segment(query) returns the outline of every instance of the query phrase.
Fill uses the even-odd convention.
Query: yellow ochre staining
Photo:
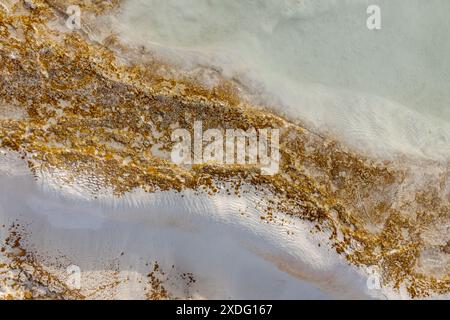
[[[22,1],[7,10],[0,5],[0,136],[0,147],[18,152],[28,163],[36,177],[64,171],[59,183],[84,185],[94,196],[100,189],[111,188],[118,197],[137,188],[150,192],[158,190],[205,190],[213,195],[222,186],[231,184],[233,195],[246,196],[240,186],[251,185],[261,193],[272,197],[261,220],[264,224],[272,220],[276,212],[315,222],[317,230],[329,232],[333,247],[354,265],[377,266],[381,271],[383,284],[399,288],[403,285],[412,297],[424,297],[430,294],[445,294],[450,292],[450,271],[448,266],[443,266],[440,277],[420,271],[424,249],[438,249],[445,256],[450,239],[443,239],[441,244],[430,243],[423,235],[425,230],[431,231],[443,224],[450,224],[449,167],[441,166],[439,174],[430,173],[426,181],[414,185],[411,176],[414,166],[400,165],[396,162],[376,161],[357,154],[331,138],[323,137],[267,109],[250,104],[240,97],[238,84],[219,77],[215,86],[206,86],[194,76],[177,73],[176,67],[152,57],[138,62],[119,62],[121,56],[132,56],[133,52],[112,36],[100,44],[89,40],[84,31],[63,32],[64,6],[62,1],[34,1]],[[170,162],[171,133],[176,127],[192,129],[194,121],[202,121],[205,128],[280,128],[280,172],[273,176],[263,176],[255,165],[218,165],[213,163],[189,166],[177,166]],[[73,1],[86,11],[98,15],[113,9],[121,2]],[[439,164],[423,163],[425,169]],[[163,289],[157,296],[167,297]]]

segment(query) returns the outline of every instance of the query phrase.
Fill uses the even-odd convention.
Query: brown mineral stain
[[[356,265],[379,265],[385,284],[399,288],[404,283],[412,297],[423,297],[432,293],[445,294],[450,292],[450,274],[438,278],[416,272],[416,265],[421,251],[432,245],[421,236],[423,231],[450,221],[450,203],[444,193],[449,177],[449,166],[428,162],[420,164],[420,169],[437,168],[443,172],[439,177],[430,173],[428,182],[416,188],[411,181],[408,160],[397,162],[377,161],[355,153],[331,137],[324,137],[263,107],[250,104],[240,97],[238,84],[225,79],[219,79],[214,87],[205,86],[193,76],[181,76],[173,66],[154,58],[132,65],[123,65],[116,60],[116,53],[125,54],[131,52],[113,36],[105,45],[91,42],[83,32],[63,33],[49,27],[46,23],[63,15],[65,2],[34,0],[32,10],[21,2],[16,5],[12,15],[0,7],[0,104],[23,107],[27,116],[22,118],[0,118],[0,147],[19,152],[26,159],[36,179],[45,174],[56,176],[59,169],[67,174],[58,177],[63,184],[81,184],[95,197],[99,190],[110,186],[118,197],[137,188],[150,192],[161,190],[206,190],[212,195],[228,184],[234,185],[233,194],[242,195],[241,186],[250,185],[272,199],[269,204],[259,206],[266,213],[260,217],[263,223],[275,223],[275,212],[316,223],[317,232],[327,232],[337,252]],[[151,153],[153,145],[164,151],[171,151],[173,144],[170,136],[173,124],[192,130],[194,120],[203,121],[204,128],[280,128],[280,173],[273,176],[261,176],[258,165],[227,165],[207,164],[182,167]],[[86,2],[72,0],[86,11],[98,15],[117,7],[121,2]],[[149,297],[169,297],[157,277],[148,275],[155,291]],[[12,246],[19,247],[20,238],[15,238]],[[20,251],[18,258],[27,258],[26,254]],[[442,249],[449,254],[448,245]]]

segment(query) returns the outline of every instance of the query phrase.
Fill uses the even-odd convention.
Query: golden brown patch
[[[6,105],[16,105],[26,108],[28,117],[24,119],[0,119],[0,146],[22,153],[36,177],[62,170],[67,174],[58,177],[63,184],[83,184],[94,195],[102,188],[111,187],[118,197],[139,187],[150,193],[159,190],[205,189],[211,193],[217,192],[219,187],[231,182],[237,195],[245,195],[239,187],[249,183],[272,197],[261,222],[271,222],[275,211],[316,222],[316,230],[330,232],[330,239],[337,251],[355,265],[380,266],[385,284],[396,286],[405,285],[412,297],[422,297],[432,293],[450,293],[450,274],[439,278],[417,272],[417,263],[421,252],[432,245],[423,236],[423,232],[450,221],[450,210],[448,189],[449,169],[434,163],[423,163],[422,171],[435,167],[442,171],[440,176],[430,173],[428,180],[419,185],[413,184],[409,164],[377,162],[350,151],[335,140],[322,137],[263,108],[248,104],[239,97],[237,84],[222,78],[210,89],[193,77],[180,75],[174,67],[157,59],[147,59],[145,63],[122,65],[116,59],[116,54],[127,51],[113,36],[103,45],[89,42],[82,32],[63,33],[50,28],[45,24],[61,15],[61,1],[36,1],[33,9],[17,10],[18,14],[8,14],[0,6],[0,100]],[[257,166],[203,164],[186,167],[177,166],[150,150],[170,151],[173,145],[170,139],[174,124],[191,130],[194,120],[202,120],[205,128],[281,128],[281,156],[280,173],[274,176],[261,176]],[[83,8],[99,14],[105,9],[95,6]],[[165,297],[162,286],[156,295]]]

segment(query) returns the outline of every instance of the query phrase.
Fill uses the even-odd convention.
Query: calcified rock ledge
[[[201,76],[211,70],[204,68],[190,74],[179,74],[175,67],[149,55],[144,56],[120,44],[113,36],[101,43],[90,42],[85,30],[70,32],[64,29],[64,2],[31,0],[0,6],[0,148],[20,154],[38,180],[44,177],[56,184],[81,186],[95,198],[105,189],[111,189],[117,198],[140,187],[150,193],[160,190],[203,190],[214,195],[223,185],[238,197],[246,197],[245,185],[251,185],[272,198],[268,205],[261,205],[261,223],[281,223],[281,214],[316,223],[314,231],[327,233],[335,250],[355,266],[377,266],[381,272],[383,285],[398,289],[403,285],[412,298],[450,294],[450,267],[449,262],[450,174],[448,164],[403,158],[396,161],[381,161],[356,154],[334,139],[319,135],[260,106],[252,105],[243,99],[239,85],[216,75],[216,85],[210,86],[202,85]],[[175,127],[191,128],[195,120],[202,120],[205,128],[281,128],[280,143],[281,160],[279,175],[261,176],[258,166],[229,166],[210,164],[187,167],[177,166],[170,162],[168,155],[173,145],[169,136]],[[75,291],[69,289],[52,275],[46,275],[38,261],[21,241],[21,229],[16,226],[3,226],[2,232],[11,233],[2,248],[0,264],[0,285],[12,287],[18,293],[7,297],[44,298],[86,298]],[[93,16],[114,8],[118,3],[85,6],[83,1],[71,1]],[[149,298],[170,298],[157,277],[153,276]],[[427,265],[430,255],[443,262],[438,268]],[[29,269],[25,279],[20,272],[5,276],[11,270]],[[39,292],[30,288],[37,284],[46,287]]]

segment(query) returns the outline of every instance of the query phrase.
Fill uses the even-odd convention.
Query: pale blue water
[[[371,31],[366,27],[367,7],[374,1],[358,0],[286,0],[282,1],[262,0],[127,0],[116,28],[127,41],[142,43],[157,43],[162,46],[194,50],[220,59],[211,59],[229,73],[247,73],[265,85],[269,91],[280,98],[286,110],[319,126],[324,126],[359,144],[380,144],[379,151],[397,150],[433,157],[450,158],[450,0],[376,0],[381,9],[382,30]]]

